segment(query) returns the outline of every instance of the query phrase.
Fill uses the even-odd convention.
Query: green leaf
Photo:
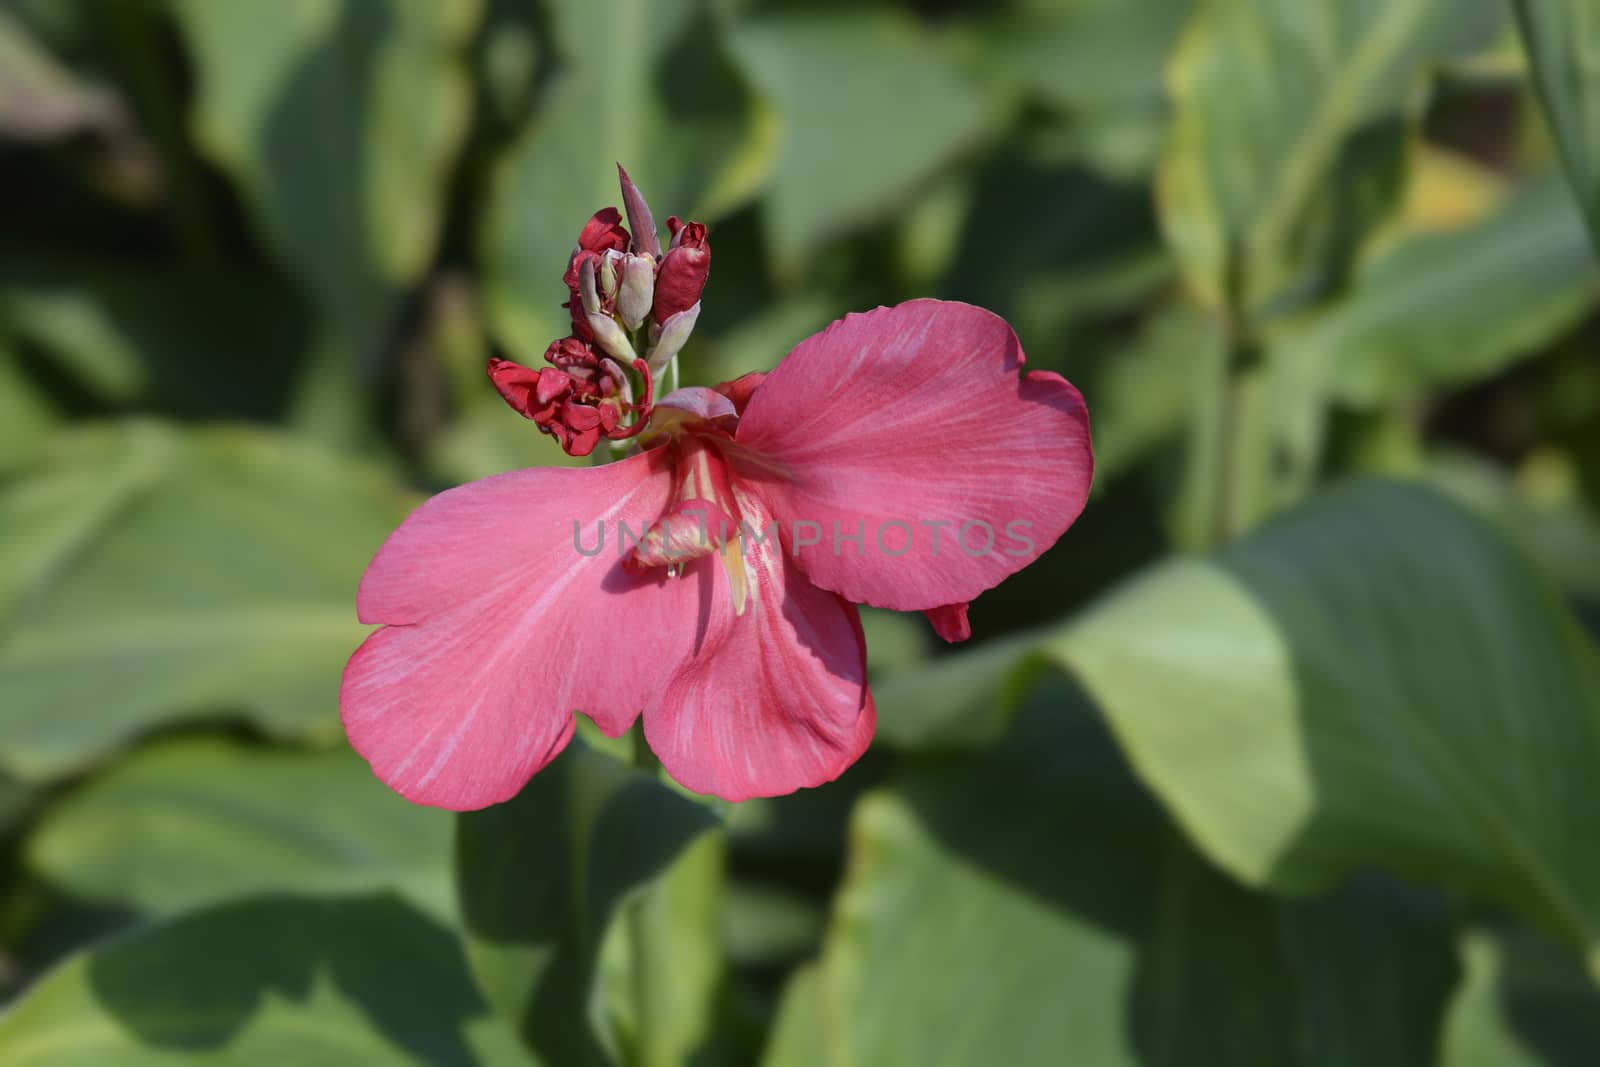
[[[365,635],[353,612],[356,586],[369,558],[405,513],[408,500],[378,471],[282,435],[237,429],[183,431],[145,420],[82,426],[63,433],[0,484],[0,707],[0,767],[24,779],[39,779],[83,768],[133,735],[196,714],[242,715],[271,734],[332,739],[339,734],[335,700],[343,663]]]
[[[378,1067],[532,1067],[508,1028],[492,1017],[472,982],[456,938],[448,931],[393,897],[377,896],[362,899],[264,898],[227,905],[146,928],[75,957],[45,976],[0,1019],[0,1059],[10,1067],[171,1067],[187,1064],[227,1064],[231,1067],[356,1064]]]
[[[1211,857],[1247,882],[1297,892],[1324,886],[1357,869],[1374,866],[1504,900],[1591,950],[1600,945],[1600,855],[1571,843],[1600,838],[1600,811],[1587,799],[1600,771],[1600,657],[1544,578],[1478,519],[1424,490],[1383,483],[1358,483],[1326,495],[1212,559],[1172,562],[1122,590],[1043,646],[1075,671],[1098,700],[1141,774]]]
[[[640,1067],[676,1067],[686,1062],[709,1063],[719,1039],[714,1011],[725,968],[719,930],[726,862],[724,837],[718,833],[704,833],[694,839],[646,890],[623,904],[625,921],[610,924],[602,944],[599,963],[599,987],[609,1022],[616,1035],[621,1062]]]
[[[996,19],[990,33],[999,47],[1006,74],[1019,79],[1044,100],[1069,113],[1080,116],[1132,104],[1161,104],[1163,93],[1161,71],[1195,0],[1151,0],[1132,7],[1113,0],[1026,0]]]
[[[469,125],[471,95],[462,53],[480,18],[480,0],[242,0],[221,4],[203,0],[171,0],[197,69],[195,125],[203,150],[238,183],[265,238],[331,315],[346,349],[369,361],[389,328],[399,296],[428,269],[443,221],[447,181]]]
[[[601,5],[581,0],[545,0],[560,64],[536,115],[498,171],[481,233],[491,313],[500,342],[531,359],[569,330],[561,277],[583,224],[600,208],[621,205],[616,168],[620,161],[646,197],[660,226],[671,215],[711,222],[748,199],[765,180],[772,159],[772,121],[752,108],[736,75],[721,54],[711,0],[625,0]]]
[[[1496,934],[1475,930],[1463,939],[1462,952],[1466,974],[1452,1001],[1442,1048],[1441,1067],[1560,1067],[1588,1063],[1600,1047],[1600,992],[1586,979],[1581,967],[1558,947],[1520,930]]]
[[[332,894],[395,889],[433,914],[446,918],[455,910],[450,867],[452,820],[447,813],[406,803],[380,783],[357,755],[347,749],[307,752],[247,746],[220,739],[183,739],[156,744],[135,752],[80,789],[51,804],[25,840],[24,857],[29,870],[81,900],[156,915],[173,914],[232,897],[287,890]]]
[[[1596,241],[1600,243],[1600,10],[1586,0],[1512,0],[1540,98],[1555,135],[1569,177]]]
[[[714,907],[714,885],[704,868],[703,841],[717,823],[708,810],[640,772],[575,742],[510,802],[459,817],[457,835],[457,878],[471,964],[485,995],[540,1057],[564,1065],[615,1063],[624,1047],[651,1062],[677,1063],[706,1036],[710,998],[718,969],[705,953],[715,949],[699,936],[706,907]],[[644,928],[640,954],[622,965],[633,978],[600,982],[602,946],[633,934],[611,930],[622,919]],[[641,992],[627,1001],[618,997],[636,979]]]
[[[1280,355],[1327,377],[1331,394],[1354,405],[1370,406],[1484,378],[1533,353],[1578,321],[1593,304],[1598,273],[1582,220],[1572,206],[1567,190],[1553,179],[1534,182],[1486,219],[1458,231],[1415,235],[1391,244],[1360,266],[1348,295],[1324,314],[1277,342]]]
[[[1085,698],[1058,678],[1033,693],[1004,742],[991,750],[919,764],[857,806],[849,867],[817,969],[801,971],[780,1012],[766,1065],[984,1063],[1163,1067],[1207,1063],[1273,1065],[1354,1062],[1416,1063],[1429,1051],[1453,974],[1448,931],[1409,894],[1390,885],[1364,886],[1312,904],[1285,905],[1234,886],[1193,855],[1132,778]],[[1380,966],[1390,979],[1375,987],[1370,976]]]
[[[1030,95],[1071,118],[1082,157],[1092,168],[1133,181],[1146,182],[1157,159],[1169,116],[1162,78],[1164,66],[1194,5],[1194,0],[1148,0],[1132,6],[1116,0],[1028,0],[1004,7],[971,27],[984,47],[982,70],[990,77],[1019,83]]]
[[[9,464],[25,459],[48,438],[58,421],[58,416],[39,388],[29,379],[13,352],[0,339],[0,456],[9,457]],[[8,461],[0,461],[0,469],[7,465]]]
[[[1501,466],[1479,456],[1449,454],[1434,458],[1423,474],[1428,484],[1450,496],[1495,524],[1570,595],[1591,605],[1600,605],[1600,519],[1586,503],[1580,489],[1558,459],[1544,472],[1534,471],[1556,483],[1540,485],[1538,479],[1513,480]]]
[[[910,18],[877,12],[773,16],[739,22],[732,34],[733,52],[750,79],[770,101],[780,118],[782,135],[770,193],[763,203],[773,258],[780,271],[790,273],[823,243],[852,228],[894,214],[906,195],[981,133],[986,118],[984,102],[964,76],[942,58],[932,38]]]
[[[1078,619],[1055,629],[943,660],[929,672],[950,703],[918,710],[927,720],[902,722],[895,679],[878,688],[889,738],[967,744],[993,730],[1029,674],[1048,661],[1072,670],[1096,700],[1139,772],[1210,859],[1249,884],[1306,893],[1372,867],[1505,901],[1564,935],[1600,960],[1600,855],[1571,843],[1600,838],[1600,811],[1587,798],[1600,768],[1600,656],[1547,580],[1489,526],[1427,489],[1374,481],[1349,484],[1302,506],[1220,554],[1165,563],[1118,590]]]
[[[1176,116],[1158,181],[1166,231],[1193,288],[1205,301],[1263,317],[1319,279],[1344,242],[1383,212],[1394,195],[1400,158],[1399,124],[1416,111],[1422,71],[1429,61],[1491,39],[1503,16],[1498,4],[1458,0],[1212,0],[1200,8],[1174,60],[1170,76]]]
[[[283,282],[271,277],[228,272],[180,270],[79,261],[53,261],[28,254],[0,262],[0,313],[19,339],[29,342],[98,398],[120,405],[141,404],[180,414],[269,417],[281,411],[291,391],[293,375],[308,351],[310,323],[304,302]]]

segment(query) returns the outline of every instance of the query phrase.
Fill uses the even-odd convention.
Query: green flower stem
[[[649,1062],[650,1036],[654,1005],[651,978],[659,969],[652,957],[654,948],[650,927],[650,893],[647,889],[628,902],[627,927],[630,962],[630,974],[634,1003],[633,1063],[643,1065]],[[632,730],[632,766],[653,778],[659,778],[661,764],[645,739],[642,720]]]

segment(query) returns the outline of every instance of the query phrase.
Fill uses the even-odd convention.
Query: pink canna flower
[[[835,779],[863,753],[876,725],[857,604],[925,613],[948,641],[969,637],[966,604],[1048,550],[1084,508],[1093,472],[1087,414],[1078,390],[1054,373],[1024,372],[1021,345],[1003,319],[967,304],[918,300],[847,317],[797,346],[771,373],[665,395],[637,425],[629,457],[605,466],[512,471],[442,493],[421,506],[383,545],[360,583],[357,612],[364,623],[381,625],[350,658],[341,689],[341,716],[352,744],[391,787],[418,803],[468,811],[509,799],[570,742],[579,711],[618,737],[642,716],[645,737],[667,771],[688,788],[732,800],[784,794]],[[518,395],[539,413],[572,397],[541,387],[539,371]]]

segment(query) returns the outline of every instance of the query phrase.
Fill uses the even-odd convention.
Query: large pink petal
[[[625,731],[688,651],[695,624],[695,600],[659,572],[636,578],[623,573],[616,546],[617,523],[637,531],[661,515],[672,481],[660,453],[649,453],[609,466],[580,469],[539,468],[503,474],[441,494],[421,506],[385,543],[362,580],[357,604],[362,621],[387,624],[368,638],[346,667],[340,698],[342,717],[351,742],[387,784],[416,802],[459,810],[475,809],[507,799],[565,746],[574,729],[573,711],[582,710],[613,736]],[[599,522],[607,537],[600,552],[587,557],[574,545],[574,522],[580,523],[583,551],[594,550]]]
[[[1080,513],[1090,490],[1092,461],[1087,412],[1077,390],[1056,374],[1033,372],[1018,378],[1024,355],[1010,326],[991,313],[963,303],[918,300],[847,317],[799,345],[760,383],[743,414],[736,441],[769,462],[742,466],[744,477],[762,479],[761,491],[783,523],[784,536],[799,565],[816,583],[853,601],[899,610],[925,610],[972,600],[1049,549]]]
[[[864,638],[855,606],[809,582],[774,538],[759,548],[748,543],[745,554],[750,594],[744,615],[735,614],[729,582],[719,558],[703,557],[679,580],[696,587],[702,603],[697,646],[643,716],[646,739],[669,773],[688,788],[732,801],[785,794],[835,779],[865,751],[875,728],[875,709],[866,685]],[[745,522],[759,531],[771,520],[760,501],[741,493],[739,499]]]

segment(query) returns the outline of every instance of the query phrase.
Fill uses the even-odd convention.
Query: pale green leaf
[[[468,128],[471,97],[463,53],[482,12],[477,0],[171,0],[196,65],[195,127],[201,146],[239,185],[264,237],[331,314],[347,349],[368,360],[382,342],[402,291],[418,279],[433,257],[443,219],[447,181]]]
[[[1567,172],[1596,240],[1600,242],[1600,8],[1588,0],[1512,0],[1536,85],[1560,149]]]
[[[1363,886],[1314,903],[1287,905],[1240,889],[1209,868],[1181,843],[1130,775],[1083,697],[1057,680],[1035,692],[1001,746],[916,767],[862,801],[853,819],[851,861],[817,968],[802,970],[785,999],[765,1061],[768,1066],[970,1064],[1184,1067],[1194,1064],[1414,1063],[1430,1049],[1452,975],[1448,933],[1426,907],[1389,884]],[[1370,973],[1379,966],[1388,978],[1375,984]]]
[[[1534,182],[1484,220],[1461,230],[1410,236],[1388,246],[1359,267],[1349,293],[1325,313],[1276,342],[1280,356],[1326,376],[1331,394],[1352,404],[1371,405],[1484,378],[1537,351],[1559,333],[1575,324],[1594,303],[1599,274],[1580,214],[1572,206],[1568,190],[1552,179]]]
[[[1303,892],[1372,865],[1507,901],[1587,949],[1600,943],[1600,855],[1577,844],[1600,836],[1600,810],[1587,800],[1600,766],[1600,657],[1546,581],[1482,522],[1425,490],[1364,482],[1328,494],[1210,560],[1178,560],[1133,583],[1060,633],[1047,647],[1085,680],[1139,769],[1199,844],[1222,865],[1249,882]]]
[[[410,499],[378,471],[282,435],[238,429],[183,431],[149,421],[87,425],[64,432],[0,486],[0,766],[22,778],[41,778],[81,768],[138,733],[180,718],[205,714],[244,717],[272,734],[337,738],[337,692],[341,668],[366,631],[355,619],[354,590],[372,554],[404,515]]]
[[[1559,948],[1519,930],[1494,933],[1476,929],[1461,940],[1465,975],[1453,998],[1442,1043],[1441,1067],[1579,1067],[1590,1062],[1600,1048],[1600,991],[1586,979],[1581,966]]]
[[[1044,661],[1064,665],[1083,681],[1142,775],[1208,856],[1248,883],[1299,893],[1325,887],[1356,871],[1375,867],[1510,903],[1591,953],[1600,945],[1600,855],[1578,843],[1600,838],[1600,811],[1589,799],[1600,768],[1600,657],[1554,589],[1493,528],[1427,489],[1363,481],[1318,497],[1218,555],[1175,560],[1150,571],[1056,631],[1020,636],[1000,650],[981,649],[937,663],[905,713],[895,678],[883,684],[886,736],[923,745],[968,745],[992,735],[1026,676]]]
[[[185,739],[159,743],[133,753],[84,786],[50,805],[24,841],[24,857],[29,870],[81,901],[165,916],[229,898],[282,890],[343,894],[393,888],[441,918],[453,914],[454,894],[450,868],[452,821],[448,813],[407,803],[379,782],[361,759],[347,748],[310,752],[246,746],[220,739]]]
[[[753,18],[739,23],[732,34],[733,52],[750,79],[770,101],[780,118],[781,140],[771,187],[762,207],[776,265],[786,273],[826,241],[854,227],[892,215],[907,194],[980,134],[986,116],[984,102],[964,76],[941,56],[933,38],[913,20],[879,12],[842,12]]]

